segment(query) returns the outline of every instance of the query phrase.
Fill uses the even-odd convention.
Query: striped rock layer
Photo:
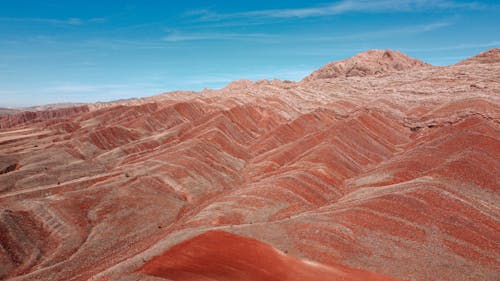
[[[146,98],[0,116],[0,279],[13,280],[391,280],[498,280],[500,263],[500,50],[494,49],[455,65],[440,68],[426,64],[394,51],[370,51],[340,62],[327,65],[300,82],[280,81],[237,81],[220,90],[206,90],[202,92],[174,92]]]

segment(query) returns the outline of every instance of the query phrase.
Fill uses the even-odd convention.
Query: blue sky
[[[447,65],[494,47],[500,47],[500,1],[418,0],[390,1],[386,0],[294,1],[216,1],[154,1],[150,0],[134,1],[63,1],[49,0],[39,1],[1,0],[0,5],[0,106],[24,106],[62,102],[82,102],[105,101],[123,98],[148,96],[171,90],[197,90],[222,87],[231,81],[244,78],[252,80],[277,78],[299,80],[315,69],[328,62],[345,58],[368,49],[396,49],[435,65]]]

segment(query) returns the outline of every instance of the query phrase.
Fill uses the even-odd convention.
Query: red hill
[[[9,115],[0,119],[0,279],[5,280],[322,280],[376,280],[449,281],[464,280],[497,281],[500,249],[500,193],[500,66],[495,58],[498,50],[491,50],[463,63],[447,67],[434,67],[393,51],[370,51],[320,69],[300,83],[279,80],[251,82],[242,80],[220,90],[169,93],[152,97]]]
[[[404,54],[398,51],[386,50],[370,50],[356,55],[350,58],[336,62],[333,62],[326,65],[315,71],[305,78],[306,81],[339,77],[347,77],[358,76],[362,77],[372,75],[384,74],[393,71],[402,71],[420,67],[430,66],[428,64],[416,59],[411,58]]]

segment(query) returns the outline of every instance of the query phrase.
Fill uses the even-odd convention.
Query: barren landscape
[[[176,280],[263,280],[381,280],[499,281],[500,272],[500,49],[492,49],[451,66],[434,66],[391,50],[371,50],[341,61],[329,63],[298,82],[277,80],[235,81],[222,89],[197,92],[178,91],[144,98],[0,115],[0,280]]]

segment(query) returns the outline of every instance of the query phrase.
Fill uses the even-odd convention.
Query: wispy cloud
[[[399,50],[403,51],[410,52],[408,51],[417,52],[424,52],[441,51],[462,50],[470,49],[483,48],[489,48],[500,47],[500,40],[495,40],[497,41],[492,41],[488,42],[471,44],[469,43],[465,43],[453,45],[436,47],[418,48],[402,48]]]
[[[169,46],[166,43],[159,39],[146,39],[138,40],[122,39],[100,38],[93,38],[95,39],[90,39],[79,42],[75,45],[82,47],[98,48],[118,50],[119,49],[159,49],[172,48]]]
[[[438,21],[410,26],[403,26],[395,28],[378,29],[376,30],[358,33],[354,33],[345,35],[321,35],[315,34],[314,36],[302,35],[298,36],[294,35],[267,34],[263,33],[213,33],[209,32],[205,33],[185,33],[180,31],[170,32],[167,36],[163,37],[163,41],[170,42],[196,41],[213,40],[250,40],[253,42],[273,42],[294,41],[323,41],[354,40],[352,39],[360,40],[389,37],[404,34],[412,34],[428,32],[443,28],[452,25],[453,21]]]
[[[178,31],[174,31],[176,32],[171,32],[161,39],[167,42],[195,41],[208,40],[249,40],[256,41],[263,40],[268,41],[274,38],[274,36],[269,34],[259,33],[211,33],[213,32],[205,33],[186,33]]]
[[[390,28],[358,33],[338,36],[321,37],[317,37],[316,40],[346,40],[359,39],[364,40],[369,39],[390,37],[398,35],[405,35],[422,33],[429,32],[443,28],[453,25],[453,21],[436,21],[438,22],[433,22],[408,26],[403,26],[394,28]]]
[[[399,12],[414,12],[427,10],[474,9],[485,9],[486,5],[476,2],[459,2],[448,0],[400,0],[396,1],[390,0],[343,0],[324,5],[290,9],[274,9],[260,10],[232,13],[219,13],[207,9],[195,10],[187,12],[186,16],[195,18],[201,21],[218,21],[226,19],[243,18],[257,17],[264,18],[298,18],[315,17],[336,15],[353,12],[376,13]]]
[[[114,84],[92,84],[70,83],[63,83],[56,85],[47,87],[41,90],[44,92],[57,93],[74,93],[97,92],[103,92],[119,90],[131,89],[149,89],[158,87],[158,84],[146,83],[136,83]]]
[[[84,49],[90,50],[105,49],[113,50],[124,49],[161,49],[174,48],[174,46],[170,46],[160,38],[156,38],[152,39],[148,38],[142,39],[116,38],[100,36],[100,37],[79,38],[74,40],[68,40],[63,37],[39,35],[32,36],[24,36],[24,37],[9,41],[0,39],[0,44],[8,44],[20,46],[38,46],[43,45],[57,47],[64,47],[65,50],[58,53],[67,55],[80,53]]]
[[[24,107],[45,104],[67,102],[84,102],[109,101],[126,98],[150,96],[156,94],[164,92],[167,88],[164,84],[160,83],[126,82],[122,83],[110,84],[67,82],[61,82],[41,87],[36,90],[39,94],[36,98],[33,95],[33,89],[26,88],[22,89],[0,89],[0,107]]]
[[[64,82],[41,88],[40,92],[42,93],[46,103],[61,102],[65,102],[69,101],[76,102],[93,102],[99,99],[102,101],[108,101],[123,98],[141,97],[148,96],[164,92],[168,88],[162,83],[127,82],[120,84],[104,84],[94,83],[90,84],[75,82]]]
[[[88,19],[74,18],[61,19],[47,18],[28,18],[6,17],[0,17],[0,22],[19,22],[36,23],[40,23],[56,25],[66,25],[75,26],[87,24],[98,23],[102,23],[106,22],[106,18],[92,18]]]

